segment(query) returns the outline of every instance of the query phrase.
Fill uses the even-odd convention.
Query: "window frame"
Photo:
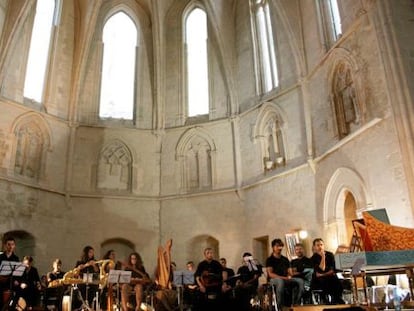
[[[182,54],[183,64],[183,88],[182,86],[184,102],[183,100],[184,110],[184,119],[186,120],[190,119],[195,121],[197,120],[204,121],[207,119],[209,119],[211,107],[211,87],[209,78],[211,73],[209,63],[209,21],[208,14],[206,8],[202,4],[197,1],[193,1],[184,10],[182,16],[182,42],[183,50]],[[188,62],[187,35],[187,20],[189,16],[195,9],[200,9],[205,13],[206,17],[206,34],[207,40],[206,49],[206,53],[207,81],[208,111],[204,114],[192,115],[191,117],[189,114],[189,86],[188,79],[189,81]]]
[[[266,94],[271,93],[280,87],[279,70],[278,65],[277,40],[275,30],[274,21],[271,12],[269,0],[250,0],[251,12],[251,20],[252,38],[254,54],[254,58],[256,81],[256,90],[258,94]],[[261,33],[258,18],[259,10],[262,10],[265,24],[264,34]],[[270,81],[268,86],[266,80],[265,58],[267,58],[270,65],[269,67],[270,73]],[[267,48],[265,52],[261,38],[264,36],[266,37],[266,42]]]

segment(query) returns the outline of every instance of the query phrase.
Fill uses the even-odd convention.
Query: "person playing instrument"
[[[54,304],[58,310],[61,310],[61,302],[63,298],[65,288],[63,286],[55,284],[57,281],[63,279],[65,273],[62,269],[62,263],[61,259],[57,258],[52,261],[52,270],[47,273],[46,275],[47,287],[44,292],[44,303],[47,307],[49,299],[54,299]]]
[[[26,267],[25,271],[23,275],[20,280],[20,286],[21,296],[25,299],[26,303],[27,309],[31,310],[31,309],[39,304],[40,294],[41,289],[40,278],[37,268],[33,266],[33,256],[24,256],[23,263]]]
[[[122,284],[121,291],[121,299],[122,311],[128,311],[129,296],[133,288],[135,291],[135,297],[136,305],[135,309],[136,311],[140,310],[141,303],[143,298],[144,286],[150,284],[151,280],[148,274],[145,269],[141,256],[136,252],[132,252],[128,257],[128,262],[123,264],[124,270],[128,271],[132,271],[131,280],[130,284]]]
[[[214,253],[213,249],[208,247],[204,251],[204,255],[205,259],[198,264],[195,274],[195,279],[199,287],[199,291],[201,292],[201,299],[199,302],[199,306],[201,310],[216,310],[221,308],[221,294],[223,282],[224,274],[223,269],[220,263],[216,260],[214,260]]]
[[[94,248],[88,245],[83,248],[80,260],[76,261],[75,269],[79,270],[80,277],[86,282],[86,286],[83,284],[79,284],[79,288],[81,291],[83,296],[87,298],[87,301],[90,307],[99,285],[93,284],[93,276],[99,274],[99,268],[96,262],[94,255]]]
[[[325,250],[324,243],[321,238],[316,238],[313,242],[313,249],[314,253],[311,259],[314,269],[314,273],[311,286],[313,290],[314,289],[322,290],[323,294],[323,298],[329,302],[335,304],[343,304],[342,293],[343,289],[341,284],[336,274],[335,269],[335,261],[334,254],[330,252]]]
[[[56,258],[52,263],[52,271],[51,271],[46,274],[47,282],[48,285],[53,281],[60,279],[62,279],[65,273],[66,272],[62,271],[62,261],[58,258]]]
[[[284,244],[281,239],[276,238],[271,242],[272,250],[272,254],[266,259],[266,266],[269,283],[275,287],[277,303],[280,309],[284,306],[290,306],[290,304],[287,300],[285,294],[285,289],[288,289],[290,293],[291,291],[293,304],[300,304],[304,289],[304,283],[303,279],[294,277],[292,275],[292,270],[288,258],[282,255],[282,251]]]
[[[250,310],[250,299],[256,295],[259,283],[259,278],[263,273],[262,269],[262,265],[259,264],[257,260],[253,258],[252,254],[248,252],[245,252],[242,257],[243,261],[243,265],[238,268],[237,273],[240,276],[236,284],[236,296],[237,310]]]
[[[0,255],[0,266],[3,261],[7,261],[20,262],[19,257],[15,253],[16,243],[14,238],[8,235],[3,241],[3,251]],[[0,301],[0,307],[2,307],[7,301],[10,295],[6,295],[5,293],[11,293],[12,288],[14,284],[11,281],[11,276],[0,276],[0,293],[2,298]]]

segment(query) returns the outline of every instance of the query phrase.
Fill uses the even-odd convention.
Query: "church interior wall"
[[[46,272],[53,257],[62,257],[66,270],[79,258],[83,245],[93,245],[99,256],[102,243],[117,238],[129,241],[142,255],[146,266],[151,273],[156,263],[156,248],[170,238],[174,240],[173,257],[181,268],[186,260],[200,261],[203,247],[213,240],[218,242],[220,256],[227,257],[229,265],[238,266],[242,252],[254,250],[254,239],[266,236],[271,239],[303,228],[309,232],[310,239],[319,236],[327,239],[331,248],[340,227],[333,224],[336,216],[342,217],[334,204],[326,207],[326,202],[340,202],[339,193],[329,193],[329,186],[338,169],[347,169],[359,178],[365,197],[355,197],[359,211],[376,208],[386,208],[392,224],[410,227],[414,225],[409,190],[397,128],[392,108],[395,99],[389,96],[380,41],[369,3],[378,1],[348,1],[340,9],[351,13],[344,15],[344,34],[333,47],[325,46],[317,28],[316,10],[311,1],[271,1],[272,8],[279,10],[275,17],[280,75],[280,87],[266,96],[258,95],[248,5],[247,1],[228,1],[222,8],[217,1],[206,7],[218,23],[210,25],[213,31],[210,54],[214,105],[208,122],[204,119],[186,119],[181,19],[177,18],[185,8],[179,1],[170,1],[171,8],[166,7],[163,40],[152,42],[153,28],[144,23],[141,55],[144,65],[139,70],[136,122],[101,120],[97,116],[99,97],[100,46],[99,27],[110,7],[121,1],[107,1],[105,11],[99,11],[97,4],[64,1],[62,20],[55,38],[44,107],[23,100],[24,61],[29,39],[27,21],[18,27],[4,17],[7,7],[13,4],[16,15],[24,6],[22,1],[0,1],[0,30],[4,29],[3,39],[13,35],[6,50],[0,53],[1,104],[0,125],[0,233],[24,229],[36,240],[35,257],[40,271]],[[348,136],[339,139],[331,93],[334,65],[343,60],[351,64],[357,90],[363,94],[359,123],[353,125]],[[50,145],[44,148],[37,178],[15,174],[17,137],[12,129],[30,123]],[[276,113],[282,123],[285,157],[282,166],[265,171],[260,132],[256,130],[265,112]],[[192,187],[184,158],[192,147],[205,147],[204,182],[200,187]],[[165,67],[154,70],[153,48],[163,49]],[[411,52],[413,43],[404,43],[406,75],[413,67]],[[136,1],[126,1],[134,13],[147,15],[149,11],[136,6]],[[116,150],[118,155],[114,166],[106,150]],[[234,25],[222,17],[237,15]],[[97,15],[97,19],[86,26],[82,23]],[[154,128],[155,118],[166,120]],[[401,43],[408,40],[403,34],[399,34]],[[402,92],[414,90],[410,83]],[[166,71],[159,77],[156,70]],[[396,15],[407,13],[393,10]]]

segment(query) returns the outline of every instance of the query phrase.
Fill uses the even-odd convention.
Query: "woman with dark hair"
[[[75,267],[79,270],[80,278],[81,276],[87,285],[79,284],[79,288],[84,298],[85,296],[90,307],[91,306],[96,292],[98,289],[98,285],[92,284],[94,279],[99,279],[99,268],[97,264],[94,255],[94,251],[93,247],[88,245],[84,247],[81,256],[80,260],[77,261]]]
[[[140,310],[144,288],[144,287],[152,282],[149,276],[144,267],[143,262],[141,256],[136,252],[132,252],[128,257],[128,262],[123,264],[124,270],[131,271],[131,280],[129,284],[122,284],[121,295],[122,311],[128,311],[128,306],[129,296],[132,290],[135,290],[135,299],[136,303],[135,310]]]

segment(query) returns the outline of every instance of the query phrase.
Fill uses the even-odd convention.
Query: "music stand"
[[[117,296],[116,294],[117,302],[117,310],[120,310],[119,299],[120,284],[129,284],[131,280],[132,272],[133,271],[115,270],[110,270],[108,276],[108,283],[117,284]]]
[[[10,289],[12,289],[12,277],[15,276],[22,276],[26,268],[26,267],[23,263],[15,261],[2,261],[2,262],[0,266],[0,275],[3,276],[10,276]]]

